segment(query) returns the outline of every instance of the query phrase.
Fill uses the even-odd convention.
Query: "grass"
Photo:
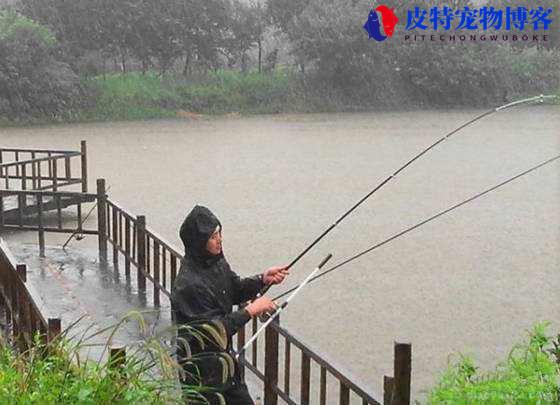
[[[82,332],[76,332],[78,322],[66,330],[56,339],[47,345],[41,344],[37,335],[35,346],[23,353],[16,353],[6,341],[0,342],[0,404],[54,404],[184,404],[187,398],[194,403],[205,403],[194,401],[205,388],[197,386],[180,386],[177,379],[182,370],[170,354],[171,350],[164,342],[164,336],[169,334],[170,330],[146,338],[133,350],[127,351],[124,363],[117,365],[108,361],[84,359],[84,351],[94,346],[101,347],[102,354],[107,354],[108,344],[118,329],[130,320],[137,320],[144,333],[149,335],[141,314],[137,312],[132,312],[117,324],[97,332],[90,333],[92,327],[87,328]],[[92,343],[94,337],[109,332],[107,343],[99,344]]]
[[[86,81],[85,85],[94,96],[95,100],[92,108],[86,109],[78,114],[79,120],[131,120],[175,117],[184,112],[204,114],[223,114],[232,112],[247,113],[275,113],[287,110],[290,91],[290,73],[286,70],[281,70],[268,74],[260,74],[256,72],[245,73],[230,71],[218,70],[194,81],[185,79],[181,76],[161,76],[151,72],[144,74],[136,72],[125,74],[115,74],[95,77]]]
[[[560,404],[560,333],[555,340],[546,333],[547,323],[541,323],[536,325],[530,333],[527,342],[514,346],[506,360],[499,364],[493,372],[481,372],[470,357],[462,355],[448,367],[441,377],[439,383],[430,393],[428,399],[428,404],[471,404],[475,403],[496,404]]]

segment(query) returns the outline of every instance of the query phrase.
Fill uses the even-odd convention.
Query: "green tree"
[[[67,63],[60,61],[55,37],[51,31],[28,18],[23,16],[12,10],[0,10],[0,116],[13,120],[38,115],[56,118],[70,113],[77,102],[82,97],[78,78]]]

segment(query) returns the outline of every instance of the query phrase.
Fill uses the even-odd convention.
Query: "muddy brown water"
[[[72,125],[9,129],[0,129],[0,146],[77,149],[82,138],[88,142],[91,191],[95,188],[95,178],[104,177],[110,186],[109,196],[134,213],[147,215],[148,225],[176,246],[181,247],[177,234],[181,221],[195,203],[205,204],[215,211],[224,224],[225,252],[233,268],[243,276],[258,272],[270,265],[287,263],[357,200],[424,147],[480,112],[479,110],[384,113],[288,115]],[[471,353],[483,370],[494,366],[537,320],[552,320],[551,333],[560,326],[560,163],[556,162],[421,228],[373,252],[303,290],[283,316],[282,323],[308,343],[381,392],[382,375],[392,373],[393,340],[413,343],[413,397],[422,399],[453,352]],[[539,106],[501,112],[467,128],[411,166],[355,212],[293,269],[287,285],[294,286],[330,251],[335,262],[368,247],[429,216],[559,153],[560,149],[560,107]],[[54,245],[67,238],[48,234],[47,242]],[[36,235],[20,235],[20,241],[35,241]],[[96,245],[92,237],[77,243]],[[284,289],[276,286],[270,293],[279,293]]]

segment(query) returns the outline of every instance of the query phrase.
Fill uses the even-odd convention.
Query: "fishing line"
[[[363,251],[320,273],[308,280],[308,284],[324,276],[329,273],[334,271],[368,253],[430,222],[453,211],[458,208],[479,198],[500,188],[511,182],[559,159],[560,159],[560,155],[558,155],[528,169],[523,172],[500,183],[461,202],[422,221],[418,223]],[[273,298],[273,302],[281,298],[295,290],[300,286],[298,285]]]
[[[75,235],[76,236],[76,240],[79,240],[78,241],[83,239],[83,235],[78,235],[87,221],[89,217],[93,211],[98,205],[97,201],[91,208],[82,221],[78,224],[78,228],[73,232],[63,245],[62,247],[63,251]],[[109,185],[106,190],[106,193],[110,190],[111,186]]]
[[[551,100],[558,97],[555,95],[542,95],[512,102],[489,110],[477,116],[453,130],[449,132],[416,155],[402,166],[396,171],[376,186],[347,211],[343,214],[331,225],[310,244],[294,259],[288,265],[285,269],[289,269],[294,265],[309,251],[316,245],[341,222],[364,202],[413,163],[438,145],[451,137],[463,129],[484,118],[495,113],[503,110],[521,105],[533,103],[544,103],[545,100]],[[263,296],[270,288],[272,284],[264,287],[257,296]]]

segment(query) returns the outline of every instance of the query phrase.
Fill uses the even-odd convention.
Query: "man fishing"
[[[224,256],[222,248],[222,226],[218,219],[208,208],[197,205],[190,212],[181,226],[180,235],[185,247],[185,255],[173,287],[171,297],[171,307],[174,320],[177,325],[198,325],[201,330],[208,331],[213,339],[196,339],[192,333],[179,329],[178,347],[177,349],[179,360],[188,363],[190,359],[197,357],[203,359],[194,367],[184,366],[187,376],[183,381],[188,384],[195,385],[204,383],[214,385],[214,391],[201,394],[212,404],[220,404],[225,400],[226,405],[249,405],[254,404],[243,381],[240,376],[238,364],[234,357],[229,355],[232,350],[232,336],[252,318],[276,310],[276,305],[268,298],[263,296],[250,303],[244,308],[232,311],[233,306],[245,303],[255,298],[265,286],[282,283],[289,272],[285,267],[273,267],[256,276],[245,278],[241,278],[233,272]],[[223,367],[227,371],[229,362],[233,365],[229,377],[222,381],[216,382],[216,377],[227,374],[217,368]],[[199,374],[197,379],[191,374]],[[206,374],[211,376],[205,379]]]

